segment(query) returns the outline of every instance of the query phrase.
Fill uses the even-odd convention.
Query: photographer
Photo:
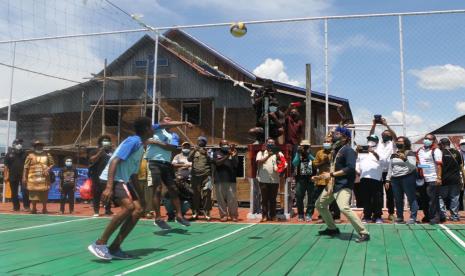
[[[387,129],[382,132],[382,141],[377,144],[376,152],[379,156],[383,173],[382,174],[382,182],[384,183],[386,195],[386,204],[388,209],[389,217],[389,221],[394,221],[394,197],[392,187],[386,183],[386,178],[388,170],[389,162],[391,155],[396,152],[396,148],[393,141],[397,140],[397,135],[391,128],[388,124],[385,118],[380,115],[375,115],[372,126],[370,131],[369,136],[374,135],[376,126],[379,124],[387,128]],[[381,195],[381,201],[384,202],[383,195]]]
[[[315,199],[313,198],[314,192],[314,184],[311,180],[312,172],[312,161],[315,159],[310,150],[310,141],[306,140],[303,140],[298,148],[293,160],[292,163],[294,167],[295,173],[294,173],[297,185],[296,190],[296,199],[298,214],[298,219],[300,222],[304,220],[304,198],[307,193],[307,204],[306,215],[305,220],[310,223],[315,206]]]
[[[275,145],[274,139],[269,138],[267,141],[266,147],[257,153],[256,159],[257,165],[257,179],[259,183],[261,193],[262,215],[261,222],[272,221],[277,221],[276,214],[276,200],[279,187],[280,179],[279,171],[282,166],[281,162],[283,155]]]
[[[380,139],[375,135],[370,135],[367,139],[367,146],[366,150],[359,146],[357,148],[358,155],[357,172],[360,176],[360,183],[362,192],[364,215],[362,222],[365,223],[371,221],[381,225],[383,223],[382,216],[382,195],[383,185],[381,181],[383,172],[379,155],[375,151]]]
[[[280,110],[278,101],[274,97],[270,97],[269,106],[267,112],[263,111],[263,107],[260,108],[258,104],[254,104],[258,117],[257,118],[256,127],[249,130],[249,134],[256,137],[256,144],[264,142],[265,136],[265,128],[266,120],[269,119],[269,137],[276,140],[284,134],[285,117],[285,113]]]
[[[235,145],[231,144],[226,140],[222,140],[220,143],[220,150],[215,152],[213,160],[216,168],[215,173],[215,177],[216,193],[221,222],[226,222],[229,216],[233,222],[238,222],[238,205],[236,195],[237,188],[236,185],[236,173],[239,162]]]

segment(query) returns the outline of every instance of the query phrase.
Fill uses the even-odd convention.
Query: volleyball
[[[247,29],[244,23],[240,22],[238,22],[233,24],[232,24],[230,29],[230,33],[235,37],[240,37],[244,36],[247,32]]]

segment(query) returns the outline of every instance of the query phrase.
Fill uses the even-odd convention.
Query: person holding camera
[[[236,185],[236,173],[239,162],[236,149],[234,144],[229,144],[228,140],[222,140],[219,145],[221,150],[216,151],[213,159],[215,166],[215,177],[216,193],[221,222],[226,222],[229,216],[233,222],[238,222],[238,205],[236,195],[237,188]]]
[[[383,224],[382,215],[382,198],[383,190],[382,175],[383,169],[381,166],[380,156],[376,153],[376,149],[379,142],[378,136],[374,135],[370,135],[367,139],[367,146],[366,150],[359,146],[357,148],[358,153],[357,172],[360,176],[360,183],[362,192],[363,210],[364,215],[362,221],[364,223],[371,221],[379,224]]]
[[[315,204],[314,206],[315,200],[313,199],[314,191],[314,184],[311,179],[312,173],[313,173],[312,166],[312,161],[315,159],[311,152],[310,147],[311,145],[309,140],[303,140],[298,148],[293,160],[292,163],[293,164],[295,173],[294,173],[297,185],[296,190],[296,201],[298,213],[298,219],[300,222],[304,220],[304,198],[307,193],[307,208],[305,214],[305,220],[309,223],[312,219],[312,213],[313,215]]]
[[[407,196],[410,208],[410,218],[407,224],[415,224],[419,207],[416,196],[416,157],[415,153],[411,151],[411,141],[406,137],[401,136],[396,139],[396,153],[392,154],[389,161],[387,178],[386,180],[386,184],[392,187],[395,197],[397,217],[395,222],[401,224],[405,223],[404,218],[404,197]]]
[[[276,214],[276,200],[278,192],[280,180],[280,167],[283,167],[281,163],[284,156],[275,145],[275,139],[269,138],[266,143],[266,147],[257,153],[256,159],[257,165],[257,179],[259,183],[261,193],[262,215],[261,222],[272,221],[277,221]]]
[[[92,182],[93,206],[94,213],[93,217],[98,217],[100,209],[101,203],[101,196],[106,187],[107,183],[100,180],[100,176],[110,159],[113,153],[111,137],[107,135],[103,135],[98,138],[98,149],[90,153],[89,161],[90,165],[88,171],[88,175]],[[105,215],[112,215],[111,207],[111,203],[109,202],[104,204],[105,210]]]
[[[382,181],[384,185],[386,196],[386,204],[388,209],[389,217],[389,221],[394,221],[394,197],[392,187],[386,183],[386,178],[388,171],[389,161],[392,154],[396,152],[395,144],[393,141],[397,140],[397,135],[388,124],[385,118],[380,115],[375,115],[371,129],[369,135],[370,136],[375,134],[375,130],[377,125],[381,125],[387,128],[387,129],[383,131],[381,136],[382,140],[378,144],[375,151],[378,155],[380,160],[383,173],[382,174]],[[384,198],[381,194],[381,201],[384,202]]]

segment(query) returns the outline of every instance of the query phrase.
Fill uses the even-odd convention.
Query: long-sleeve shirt
[[[395,178],[400,177],[408,175],[412,173],[416,170],[416,156],[414,152],[410,151],[409,151],[405,153],[406,157],[406,161],[398,157],[399,156],[395,154],[391,155],[393,156],[389,159],[388,172],[386,179],[389,181],[393,178]]]
[[[313,166],[318,169],[318,171],[317,175],[320,175],[326,172],[330,172],[330,156],[331,152],[330,151],[326,151],[322,149],[316,153],[316,157],[313,161]],[[321,186],[325,186],[329,183],[330,179],[318,179],[315,184]]]
[[[308,176],[312,175],[312,163],[315,158],[310,152],[309,152],[305,159],[303,161],[300,153],[295,154],[295,155],[292,162],[293,165],[296,169],[296,176],[300,176],[303,175]]]
[[[190,154],[187,161],[192,162],[192,167],[191,174],[194,176],[204,176],[211,175],[211,167],[212,161],[206,149],[202,149],[198,150],[193,150]]]
[[[356,160],[356,152],[348,145],[346,145],[336,151],[332,161],[335,165],[334,172],[342,170],[345,174],[343,176],[335,177],[334,182],[334,192],[337,192],[342,189],[348,188],[353,190],[355,178],[356,172],[355,174]]]

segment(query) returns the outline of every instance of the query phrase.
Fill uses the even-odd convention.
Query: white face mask
[[[465,152],[465,144],[463,145],[460,146],[461,151]]]
[[[43,150],[35,150],[35,152],[39,154],[43,153]]]
[[[182,153],[186,155],[190,153],[190,149],[182,149]]]
[[[21,144],[17,144],[14,146],[16,150],[21,150],[22,149],[22,145]]]
[[[103,147],[110,147],[111,146],[111,142],[107,141],[103,141],[102,144]]]
[[[270,106],[269,109],[270,112],[274,112],[278,111],[278,107],[274,106]]]
[[[65,164],[67,167],[71,167],[73,163],[69,161],[66,161]]]
[[[367,145],[370,147],[376,147],[377,145],[377,143],[373,141],[368,141]]]

